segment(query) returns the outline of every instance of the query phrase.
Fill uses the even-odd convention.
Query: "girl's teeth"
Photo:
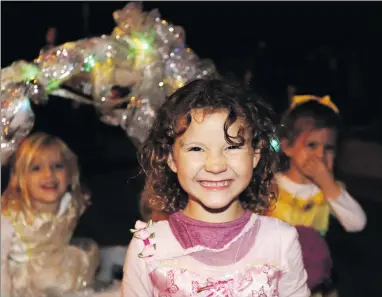
[[[205,186],[210,187],[219,187],[228,186],[230,183],[230,181],[223,181],[215,182],[201,181],[200,183]]]

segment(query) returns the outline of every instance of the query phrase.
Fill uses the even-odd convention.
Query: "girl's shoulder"
[[[298,234],[297,229],[293,226],[286,223],[278,219],[273,217],[263,216],[259,216],[261,226],[258,233],[256,241],[261,242],[261,246],[258,245],[257,248],[260,248],[264,255],[268,257],[277,259],[280,263],[281,267],[285,267],[285,262],[290,256],[291,251],[296,248],[299,244]]]
[[[268,236],[267,237],[276,239],[277,238],[282,238],[292,236],[297,233],[296,228],[287,223],[286,223],[279,219],[274,217],[266,216],[260,216],[259,214],[258,219],[260,220],[261,224],[261,229],[260,227],[261,234],[265,234]]]
[[[1,214],[1,238],[2,240],[10,236],[15,232],[14,229],[12,222],[9,216],[5,215],[6,214]]]

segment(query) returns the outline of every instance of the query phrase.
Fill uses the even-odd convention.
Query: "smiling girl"
[[[267,212],[272,196],[269,187],[272,177],[273,160],[275,155],[269,144],[276,130],[270,118],[271,111],[264,103],[239,86],[220,80],[196,80],[175,92],[158,111],[156,120],[143,148],[141,162],[147,177],[145,190],[152,206],[159,206],[159,210],[170,214],[168,220],[155,223],[138,222],[133,230],[134,237],[129,246],[125,262],[122,297],[163,296],[182,297],[186,296],[289,297],[308,297],[310,293],[306,284],[307,276],[304,268],[296,229],[276,219],[260,215]]]

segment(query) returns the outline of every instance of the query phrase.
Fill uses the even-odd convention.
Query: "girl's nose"
[[[321,159],[324,159],[325,151],[323,146],[321,146],[317,148],[316,151],[316,156]]]
[[[52,177],[54,174],[54,170],[48,166],[46,166],[43,171],[44,176],[47,177]]]
[[[205,171],[215,174],[218,174],[223,172],[227,170],[226,158],[221,154],[211,154],[206,158],[205,165]]]

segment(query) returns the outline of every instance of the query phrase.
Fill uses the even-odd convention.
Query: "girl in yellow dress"
[[[81,248],[69,244],[78,220],[88,205],[88,197],[84,195],[80,185],[77,158],[66,145],[59,139],[44,133],[36,133],[27,138],[20,146],[11,165],[11,178],[7,188],[2,198],[1,221],[1,297],[37,297],[58,296],[87,287],[93,279],[98,263],[98,247],[91,241],[84,241]]]
[[[333,166],[336,153],[336,146],[341,124],[341,120],[338,109],[333,103],[328,96],[321,98],[309,95],[293,97],[291,106],[282,119],[280,135],[281,150],[288,160],[287,169],[277,174],[275,178],[278,186],[278,198],[276,203],[269,213],[270,216],[276,217],[294,226],[300,226],[312,228],[324,236],[328,229],[330,215],[334,215],[347,232],[357,232],[363,230],[366,224],[366,215],[361,207],[346,190],[344,186],[336,180],[333,174]]]

